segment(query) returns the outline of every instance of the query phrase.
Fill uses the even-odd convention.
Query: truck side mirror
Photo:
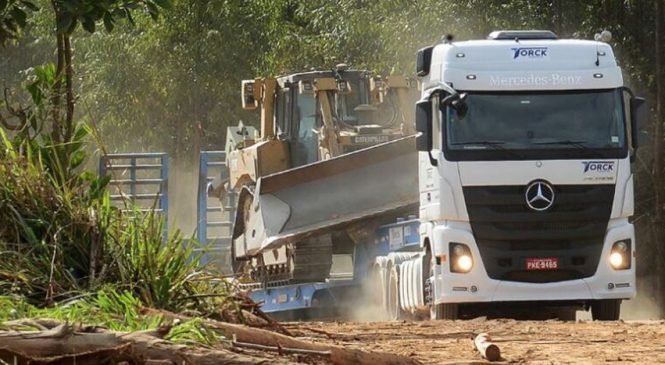
[[[434,46],[430,46],[421,49],[417,51],[416,64],[416,76],[423,77],[428,75],[430,71],[433,47]]]
[[[421,100],[416,103],[416,132],[418,132],[416,139],[416,146],[418,151],[427,152],[429,157],[430,162],[433,166],[437,166],[437,161],[432,157],[431,152],[433,145],[432,106],[432,100]]]
[[[641,97],[631,97],[630,102],[631,134],[631,141],[634,149],[638,149],[637,148],[641,142],[643,142],[644,138],[641,138],[645,132],[643,131],[647,124],[648,118],[648,107],[645,98]]]

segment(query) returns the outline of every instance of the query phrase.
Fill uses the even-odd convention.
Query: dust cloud
[[[172,167],[169,172],[169,217],[168,224],[171,229],[179,229],[182,233],[184,238],[188,238],[195,234],[197,227],[197,207],[199,176],[198,169],[198,161],[193,158],[186,158],[182,161],[172,160]]]
[[[365,322],[386,321],[391,320],[384,309],[381,302],[376,297],[371,289],[364,286],[358,291],[358,295],[355,296],[342,305],[341,316],[347,320],[357,322]]]
[[[653,277],[637,277],[637,294],[636,298],[629,300],[623,300],[621,307],[621,319],[626,320],[650,320],[663,318],[663,312],[657,301],[655,286]],[[592,320],[591,311],[578,311],[576,318],[579,320]]]
[[[654,282],[655,278],[651,277],[637,277],[637,298],[622,302],[621,319],[632,320],[660,319],[663,318],[663,313],[660,306],[658,304]]]

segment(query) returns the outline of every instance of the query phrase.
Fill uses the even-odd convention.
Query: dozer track
[[[333,244],[331,236],[329,234],[303,240],[294,245],[293,263],[290,280],[293,282],[313,282],[324,281],[329,275],[332,264]]]

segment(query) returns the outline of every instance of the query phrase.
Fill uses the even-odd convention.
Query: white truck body
[[[595,41],[547,39],[490,39],[485,40],[441,43],[430,49],[428,73],[421,79],[423,101],[433,100],[433,106],[450,94],[451,88],[466,97],[467,112],[460,118],[450,106],[432,107],[431,150],[419,152],[420,236],[423,251],[415,260],[422,260],[428,250],[433,258],[430,306],[443,303],[566,301],[577,304],[609,299],[627,299],[635,297],[635,233],[630,218],[633,214],[633,177],[630,160],[632,152],[630,119],[625,113],[622,75],[610,45]],[[571,120],[577,109],[595,118],[579,131],[558,131],[545,119],[552,115],[564,115],[559,128],[570,129],[575,125]],[[454,244],[466,245],[473,261],[469,272],[453,272]],[[615,269],[609,261],[618,241],[625,241],[628,246],[621,269]],[[417,273],[402,272],[403,285],[417,285]],[[603,127],[604,117],[617,120],[608,124],[613,131],[594,131],[593,123]],[[513,117],[518,125],[512,133],[525,141],[518,143],[508,136]],[[585,144],[592,138],[608,138],[606,146]],[[402,297],[400,302],[426,304],[427,299]],[[549,101],[560,104],[547,111]],[[477,130],[490,127],[496,130],[482,133]],[[419,309],[402,304],[403,310]],[[543,105],[544,111],[538,112],[538,105]]]

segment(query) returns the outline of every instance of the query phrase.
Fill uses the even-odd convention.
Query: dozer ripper
[[[304,72],[276,78],[260,78],[242,81],[242,107],[250,110],[261,109],[260,135],[253,127],[241,125],[228,128],[226,148],[228,180],[213,188],[218,192],[233,192],[237,194],[237,203],[232,235],[232,260],[236,278],[245,283],[287,283],[324,281],[330,274],[334,253],[352,253],[354,243],[372,234],[378,226],[415,210],[418,202],[417,163],[413,120],[416,83],[402,76],[377,77],[366,71],[350,70],[342,65],[333,70]]]

